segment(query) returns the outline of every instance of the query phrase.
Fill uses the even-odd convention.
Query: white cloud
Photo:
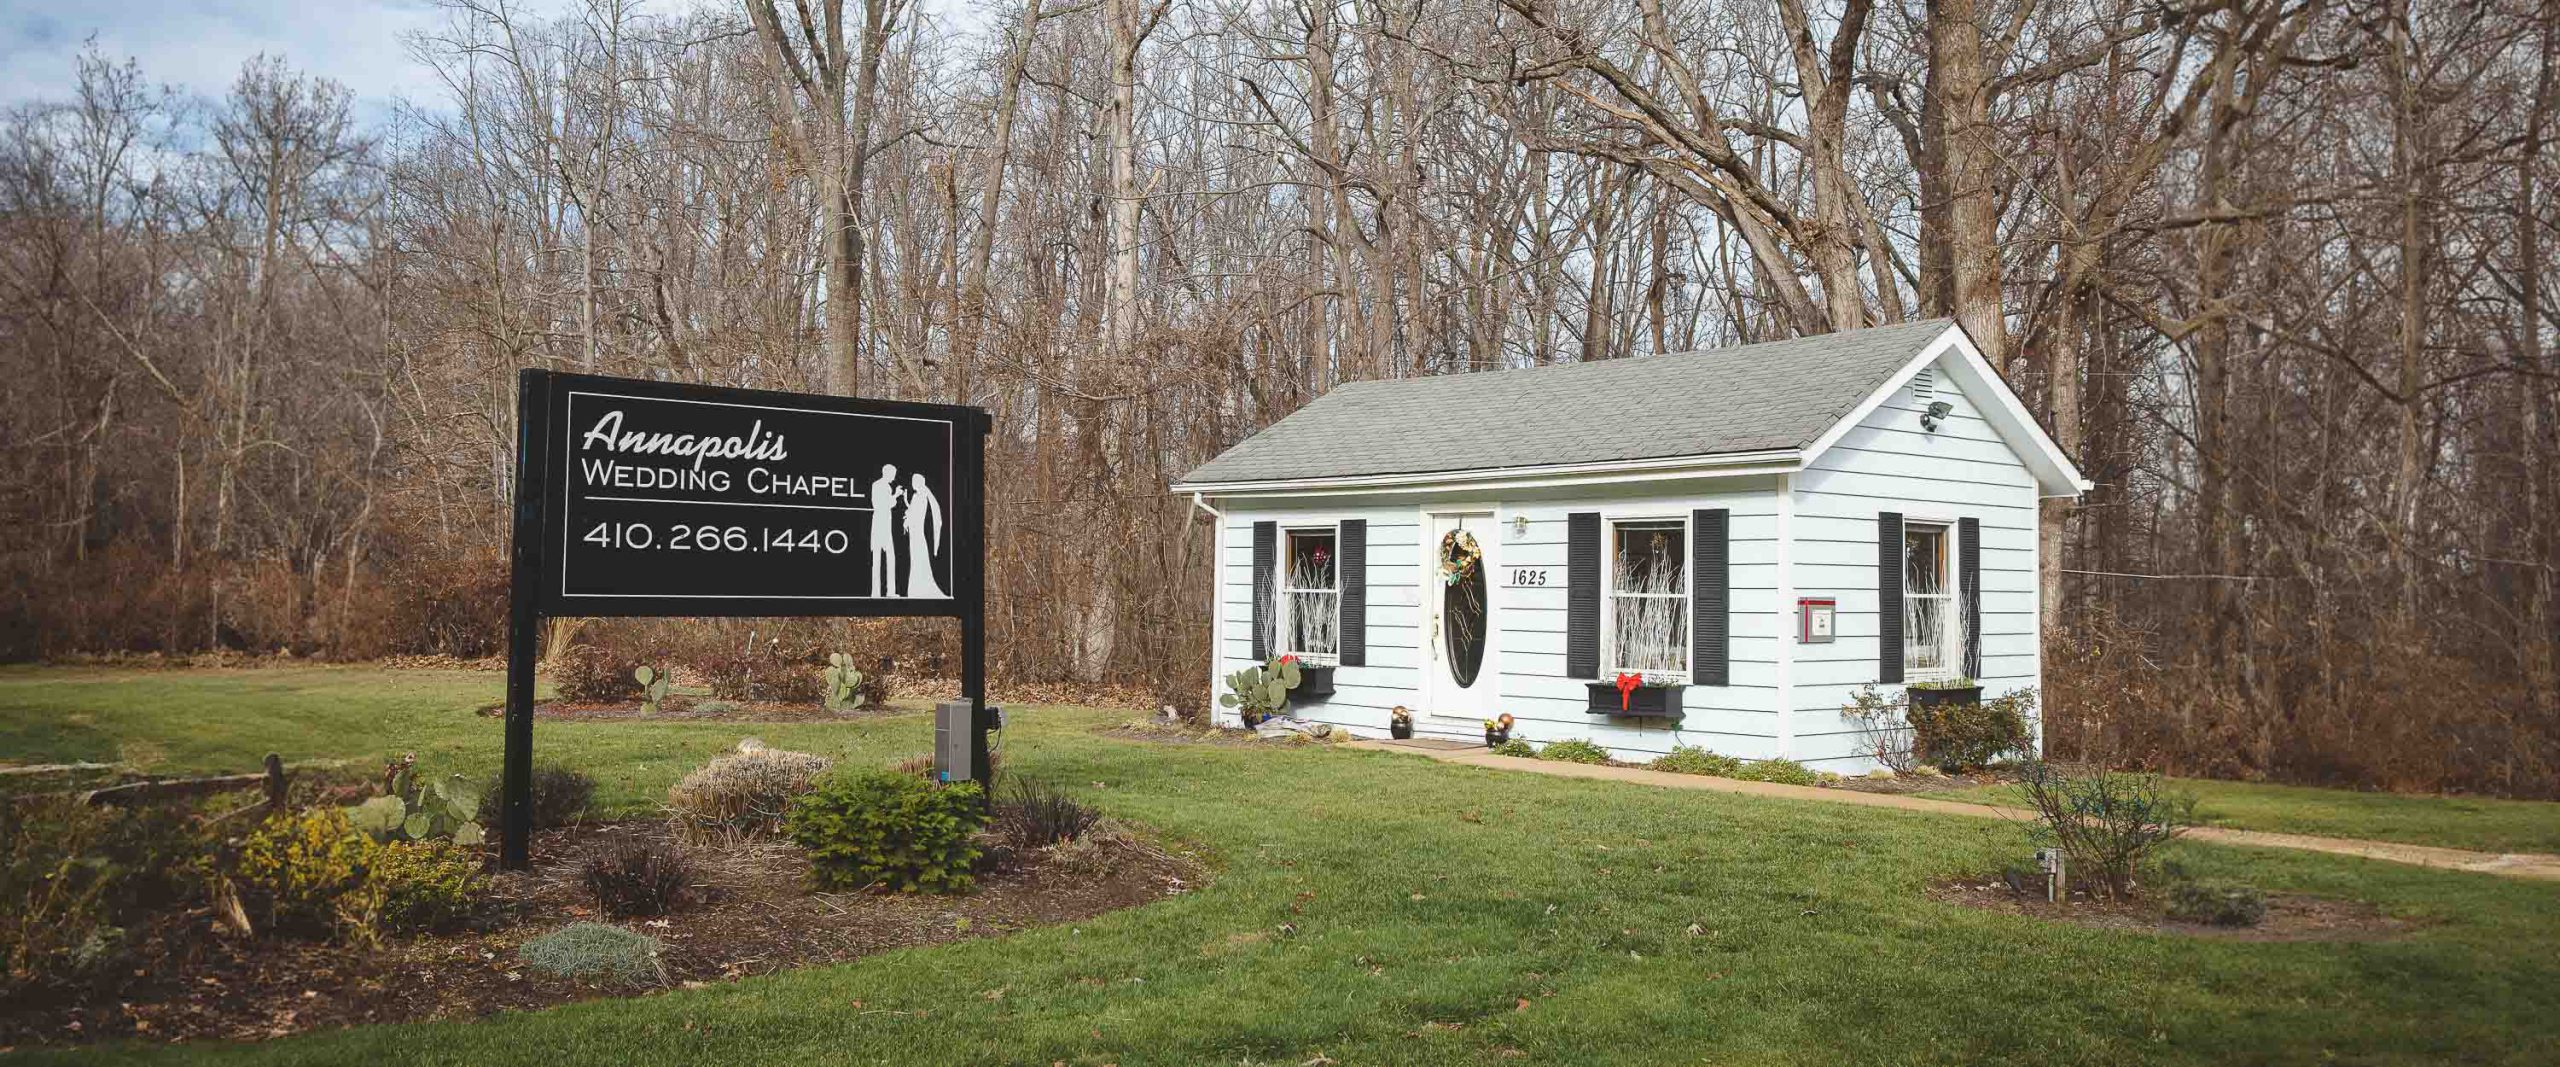
[[[429,71],[409,56],[401,39],[410,32],[448,25],[449,14],[429,0],[212,0],[0,0],[0,106],[71,95],[78,57],[93,35],[102,54],[112,62],[136,60],[146,84],[174,86],[185,92],[217,98],[229,90],[244,62],[262,52],[281,56],[295,70],[336,80],[353,91],[361,119],[380,118],[400,96],[432,104],[443,89]],[[994,9],[1018,7],[1018,0],[920,0],[921,7],[963,33],[982,32]],[[508,0],[507,6],[532,16],[574,10],[578,0]],[[674,10],[692,1],[732,7],[737,0],[654,0],[645,9]]]
[[[408,59],[399,38],[406,32],[438,24],[443,16],[425,0],[334,0],[326,4],[295,3],[290,0],[227,0],[214,4],[167,0],[0,0],[0,97],[0,104],[67,97],[74,84],[77,58],[93,35],[102,54],[112,62],[137,61],[145,81],[211,97],[226,93],[246,60],[262,52],[282,56],[294,69],[340,81],[354,93],[364,114],[379,114],[397,95],[425,96],[436,88],[424,69]]]

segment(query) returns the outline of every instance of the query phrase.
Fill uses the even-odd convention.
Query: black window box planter
[[[1335,693],[1335,668],[1331,666],[1308,666],[1301,664],[1299,670],[1301,679],[1299,685],[1289,691],[1287,700],[1290,705],[1321,702]]]
[[[1685,686],[1639,686],[1626,695],[1623,706],[1621,690],[1612,682],[1590,682],[1588,686],[1588,709],[1591,713],[1626,718],[1646,718],[1676,720],[1683,717],[1682,699],[1685,692]]]
[[[1912,707],[1928,707],[1977,704],[1981,702],[1982,686],[1976,685],[1958,688],[1910,686],[1906,690]]]

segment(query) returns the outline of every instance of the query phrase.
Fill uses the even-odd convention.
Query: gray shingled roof
[[[1195,486],[1273,480],[1435,472],[1695,456],[1794,448],[1809,445],[1952,324],[1940,319],[1715,350],[1479,373],[1343,384],[1187,474],[1180,484]]]

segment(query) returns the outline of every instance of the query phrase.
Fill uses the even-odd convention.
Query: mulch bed
[[[653,991],[556,977],[523,966],[515,956],[520,943],[577,920],[607,921],[578,882],[580,867],[591,857],[670,838],[666,824],[649,820],[546,831],[535,837],[535,870],[495,878],[489,912],[476,930],[391,941],[380,947],[221,935],[202,909],[144,934],[147,961],[122,988],[75,996],[23,997],[0,1005],[0,1053],[15,1045],[62,1045],[128,1037],[157,1041],[208,1039],[253,1040],[352,1025],[461,1018]],[[856,958],[893,949],[1002,935],[1033,926],[1078,920],[1190,891],[1203,876],[1198,864],[1125,840],[1096,861],[1065,865],[1035,851],[1008,869],[982,875],[973,893],[955,897],[886,893],[812,893],[805,888],[806,864],[795,849],[775,842],[693,850],[704,900],[663,919],[620,922],[665,943],[661,958],[671,982],[687,987]]]
[[[1847,777],[1837,782],[1827,784],[1832,787],[1862,792],[1886,794],[1920,794],[1961,790],[1985,786],[2014,784],[2018,779],[2014,773],[1996,770],[1984,770],[1973,772],[1927,776],[1905,774],[1889,778]]]
[[[1111,739],[1166,744],[1247,747],[1271,744],[1271,740],[1247,729],[1203,728],[1157,720],[1131,720],[1095,730],[1096,735]]]
[[[733,702],[673,696],[663,700],[656,714],[645,714],[637,704],[582,703],[558,701],[536,703],[535,716],[538,721],[630,722],[711,721],[748,722],[840,722],[911,713],[918,709],[889,706],[837,711],[818,705],[793,703]],[[481,714],[492,716],[503,713],[503,703],[482,707]]]
[[[2048,903],[2040,888],[2021,892],[1999,877],[1954,879],[1933,884],[1925,893],[1931,901],[2095,928],[2170,934],[2202,938],[2251,942],[2374,941],[2402,937],[2417,926],[2411,921],[2387,916],[2370,903],[2290,894],[2268,894],[2267,916],[2255,926],[2229,928],[2167,918],[2160,900],[2147,896],[2108,902],[2075,887],[2066,904]]]

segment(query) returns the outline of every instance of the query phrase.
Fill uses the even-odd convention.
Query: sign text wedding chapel
[[[521,373],[502,863],[522,867],[529,821],[534,633],[543,616],[951,616],[962,620],[964,695],[983,708],[983,451],[989,421],[983,409],[711,387],[529,370]]]

